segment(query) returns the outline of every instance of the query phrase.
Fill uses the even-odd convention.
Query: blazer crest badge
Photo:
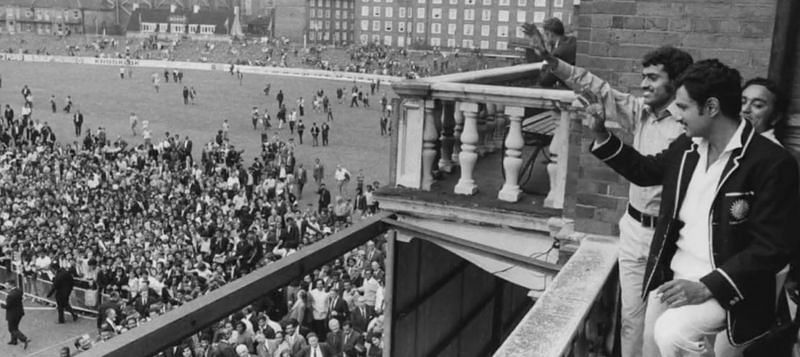
[[[742,199],[737,199],[732,202],[730,208],[730,213],[733,218],[738,221],[744,219],[748,216],[750,208],[750,204],[746,200]]]

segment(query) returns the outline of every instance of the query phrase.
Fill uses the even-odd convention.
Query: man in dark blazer
[[[30,340],[19,330],[19,325],[24,314],[23,297],[23,292],[18,288],[16,279],[12,279],[7,282],[7,286],[11,289],[7,295],[5,303],[2,307],[6,310],[6,319],[8,323],[8,328],[11,338],[9,345],[17,345],[18,341],[22,341],[24,349],[27,349]]]
[[[297,356],[300,357],[333,357],[334,355],[329,346],[325,343],[320,343],[318,337],[315,332],[310,332],[306,337],[309,345],[303,348]]]
[[[350,316],[350,313],[348,304],[343,297],[343,290],[341,286],[334,287],[335,294],[331,295],[329,305],[329,319],[336,319],[339,321],[349,320]]]
[[[73,317],[73,321],[77,321],[78,316],[69,303],[69,298],[75,285],[73,276],[70,272],[54,263],[51,267],[55,272],[55,276],[52,287],[47,296],[48,298],[55,294],[58,316],[58,323],[60,324],[64,323],[64,310],[69,311]]]
[[[132,298],[132,305],[135,311],[137,311],[141,316],[146,317],[150,316],[151,305],[152,305],[158,302],[158,298],[156,295],[155,290],[149,288],[149,282],[146,280],[142,282],[141,291],[137,295]]]
[[[713,353],[715,333],[726,331],[727,338],[716,342],[725,351],[735,351],[767,335],[775,321],[776,301],[776,274],[797,256],[800,208],[798,193],[798,164],[787,151],[756,133],[752,125],[738,117],[741,93],[739,72],[715,60],[703,60],[693,65],[678,79],[676,97],[669,110],[685,128],[686,134],[678,138],[661,154],[645,157],[605,130],[605,110],[593,104],[589,111],[593,118],[591,126],[596,135],[592,153],[632,182],[640,186],[663,185],[661,207],[646,269],[643,296],[647,301],[644,355],[676,356],[688,352],[698,355]]]
[[[354,356],[357,354],[356,349],[358,345],[363,347],[364,341],[363,335],[357,331],[354,330],[350,321],[345,320],[342,324],[343,329],[342,334],[343,341],[342,346],[343,352],[345,356]]]
[[[375,315],[374,307],[365,304],[365,300],[364,296],[358,296],[356,302],[356,306],[354,310],[350,312],[350,320],[354,329],[362,333],[366,332],[368,325],[371,320]]]

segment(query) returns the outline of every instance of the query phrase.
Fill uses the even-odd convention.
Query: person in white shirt
[[[349,171],[345,168],[338,164],[336,170],[334,174],[335,179],[337,182],[337,186],[339,193],[339,195],[346,196],[347,187],[346,187],[350,180],[351,175]]]
[[[327,334],[327,320],[329,308],[329,296],[324,287],[324,281],[318,278],[315,282],[314,288],[309,291],[309,299],[311,303],[313,319],[311,329],[318,334],[323,335]]]

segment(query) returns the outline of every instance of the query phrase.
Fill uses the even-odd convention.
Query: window
[[[517,14],[517,22],[520,23],[525,23],[526,21],[526,12],[522,11],[518,11]]]
[[[381,37],[380,36],[380,35],[375,34],[371,36],[373,37],[371,38],[373,43],[379,43]]]
[[[334,25],[335,30],[339,30],[341,29],[340,27],[340,23],[341,22],[338,21],[334,22],[335,27]]]
[[[563,20],[563,13],[561,12],[554,12],[553,15],[553,17],[560,19],[558,20]]]
[[[368,17],[369,15],[369,6],[362,6],[361,16],[364,17]]]
[[[405,23],[405,22],[400,21],[402,22],[398,22],[398,32],[403,33],[404,33],[406,28]]]
[[[441,39],[436,37],[432,37],[430,40],[430,45],[433,46],[440,46],[441,44]]]
[[[425,17],[425,8],[418,8],[417,11],[417,18],[420,19],[424,19]]]
[[[510,4],[510,0],[499,0],[499,5],[502,6],[509,6]]]
[[[453,8],[454,9],[449,9],[448,14],[448,18],[451,20],[457,20],[457,9]]]
[[[324,21],[324,28],[326,29],[330,29],[331,26],[330,21]]]
[[[503,41],[498,41],[497,44],[497,50],[507,50],[507,42]]]
[[[425,24],[423,23],[417,23],[416,28],[416,33],[419,34],[424,34],[425,32]]]
[[[392,46],[392,36],[387,36],[389,35],[385,36],[384,37],[383,42],[384,42],[383,44],[387,46]]]
[[[483,49],[489,49],[489,41],[483,40],[481,41],[480,42],[480,48]]]
[[[203,34],[213,34],[215,30],[216,25],[200,25],[200,33]]]
[[[526,37],[521,27],[522,26],[517,26],[516,29],[515,37],[520,38],[524,38]]]
[[[335,3],[335,7],[339,8],[342,7],[341,4],[341,0],[336,0]]]
[[[382,1],[380,0],[374,0],[374,2],[379,3]]]
[[[504,25],[499,25],[501,26],[497,26],[497,33],[498,37],[508,37],[508,26]]]
[[[554,0],[553,6],[557,8],[562,8],[564,5],[564,1],[562,0]]]
[[[527,0],[518,0],[518,5],[519,7],[523,7],[527,6]]]
[[[474,21],[475,17],[475,10],[473,9],[465,9],[464,12],[464,20],[469,21]]]
[[[490,36],[490,26],[488,25],[482,25],[481,28],[481,36],[487,37]]]
[[[380,6],[374,6],[373,9],[373,17],[380,17],[382,12]]]
[[[534,6],[537,7],[545,7],[546,5],[546,0],[534,0]]]
[[[184,29],[185,28],[183,24],[171,24],[171,27],[170,32],[175,33],[183,33],[185,32]]]
[[[330,19],[331,17],[331,10],[325,10],[325,16],[323,16],[327,19]]]
[[[458,0],[449,0],[449,4],[453,5],[457,5],[458,4]]]
[[[364,31],[368,31],[369,29],[369,20],[362,20],[361,23],[361,30]]]
[[[448,38],[447,41],[447,47],[454,48],[456,46],[456,42],[454,38]]]
[[[431,33],[434,34],[440,34],[441,32],[441,24],[439,23],[432,23],[431,26]]]
[[[474,34],[474,25],[470,24],[464,24],[464,30],[463,32],[465,36],[473,36]]]
[[[372,27],[372,31],[380,31],[381,23],[380,21],[374,19]]]
[[[385,17],[388,18],[392,18],[393,16],[393,8],[391,7],[386,7],[385,10]]]
[[[442,4],[442,0],[432,0],[432,3],[435,4]]]
[[[391,3],[394,1],[392,0],[386,0],[386,3]]]
[[[397,46],[402,47],[406,46],[405,45],[405,38],[403,37],[398,37],[397,40]]]
[[[169,24],[167,23],[159,23],[158,26],[158,30],[157,32],[165,33],[168,32]],[[202,26],[204,25],[201,25],[201,34],[202,32]],[[32,26],[31,24],[31,29],[29,30],[32,30]]]
[[[456,24],[451,23],[449,24],[448,25],[448,32],[447,30],[448,35],[455,35],[456,31]]]
[[[474,45],[472,40],[468,40],[466,39],[462,41],[462,47],[465,48],[474,48]]]
[[[369,39],[368,35],[364,34],[360,35],[360,38],[359,38],[362,45],[366,45],[368,43],[368,39]]]
[[[545,12],[539,11],[535,11],[537,12],[534,12],[533,22],[536,23],[541,23],[544,21],[545,17]]]
[[[469,6],[475,5],[475,1],[477,0],[466,0],[465,3],[466,1],[466,5],[471,5]]]
[[[398,9],[398,14],[399,18],[405,18],[406,16],[406,8],[402,7]]]
[[[156,26],[154,23],[142,23],[141,26],[141,32],[155,32]],[[197,25],[190,25],[190,28],[194,27],[194,31],[192,32],[196,32],[196,29]]]
[[[198,25],[196,24],[190,24],[188,29],[189,33],[197,33],[198,31]],[[154,26],[153,27],[154,29]]]
[[[492,0],[483,0],[482,2],[484,6],[491,6],[492,2]]]
[[[498,12],[498,21],[501,22],[508,22],[509,20],[509,11],[505,10],[502,10]]]
[[[393,30],[393,22],[391,21],[385,21],[384,26],[385,31],[390,32]]]
[[[340,19],[341,17],[341,12],[340,10],[336,10],[335,13],[335,19]]]
[[[482,16],[481,20],[484,21],[491,21],[491,10],[487,9],[483,9],[485,10],[482,10]]]
[[[424,4],[427,2],[424,0],[418,0],[418,3],[420,4]]]
[[[440,8],[433,8],[432,11],[432,19],[437,19],[437,20],[442,18],[442,9]]]

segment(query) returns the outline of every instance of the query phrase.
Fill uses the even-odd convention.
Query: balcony
[[[394,185],[380,190],[377,195],[382,207],[397,212],[428,216],[455,217],[471,221],[546,231],[548,219],[562,216],[569,160],[569,134],[576,121],[575,109],[572,105],[576,95],[571,91],[512,86],[514,82],[536,78],[541,70],[541,62],[523,65],[404,81],[393,84],[394,91],[400,95],[393,148],[391,168]]]

